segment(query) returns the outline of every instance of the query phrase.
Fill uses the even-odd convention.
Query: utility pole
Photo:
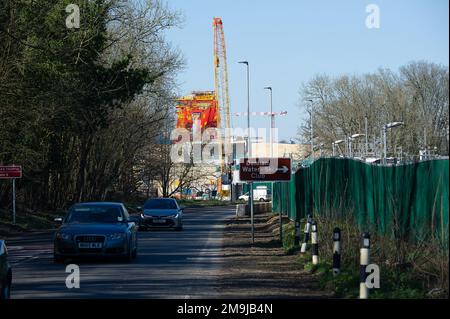
[[[270,157],[273,157],[273,133],[275,126],[275,116],[273,113],[273,92],[272,87],[265,87],[264,89],[270,90],[270,118],[271,122],[270,129]]]
[[[368,154],[368,119],[366,115],[365,118],[365,156],[363,157],[367,158]]]
[[[273,112],[273,92],[272,87],[269,86],[264,88],[265,89],[270,90],[270,156],[272,159],[274,155],[273,152],[273,143],[274,145],[273,137],[275,126],[275,116]],[[282,238],[282,225],[281,214],[280,217],[280,233],[281,243],[283,243]],[[271,182],[271,192],[273,195],[274,184],[275,183]],[[271,211],[273,207],[273,201],[271,201]]]
[[[404,125],[404,123],[402,122],[393,122],[383,125],[382,129],[383,133],[384,149],[384,160],[383,162],[385,166],[387,163],[387,130],[390,129]]]
[[[311,125],[310,123],[311,127],[311,148],[312,158],[314,161],[314,146],[313,135],[314,137],[313,132],[313,113],[311,109]]]
[[[349,140],[347,135],[345,135],[345,149],[346,157],[349,157]]]
[[[332,143],[333,152],[333,156],[336,156],[336,146],[340,145],[339,144],[344,142],[344,140],[337,140]]]
[[[386,138],[387,132],[387,128],[386,124],[383,128],[383,148],[384,158],[383,162],[385,166],[387,163],[387,136]]]
[[[313,105],[312,107],[313,100],[309,99],[311,100],[307,100],[311,103],[310,114],[310,126],[311,150],[311,155],[313,162],[314,160],[314,151],[313,130]]]
[[[251,149],[252,149],[251,144],[250,120],[250,101],[249,78],[249,62],[247,61],[242,61],[238,63],[245,64],[247,68],[247,117],[248,139],[248,143],[247,158],[250,158],[251,154],[252,154]],[[252,182],[248,182],[249,188],[249,197],[248,204],[250,208],[251,222],[251,231],[252,243],[254,243],[254,220],[253,197],[253,187]]]
[[[427,131],[425,126],[424,129],[424,143],[425,157],[426,161],[428,158],[428,152],[427,137]]]
[[[249,80],[249,62],[247,61],[241,61],[237,63],[245,64],[246,65],[247,73],[247,125],[248,131],[247,136],[248,141],[247,150],[247,157],[248,159],[251,155],[251,141],[250,122],[250,99]]]
[[[353,157],[352,150],[352,137],[350,136],[348,137],[349,153],[349,157],[351,158]]]

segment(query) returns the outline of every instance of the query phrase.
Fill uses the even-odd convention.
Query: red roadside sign
[[[22,178],[22,166],[0,166],[0,179],[7,179]]]
[[[239,175],[239,179],[242,181],[290,181],[291,177],[291,158],[244,158],[240,160]]]

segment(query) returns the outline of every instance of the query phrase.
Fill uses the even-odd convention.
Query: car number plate
[[[80,243],[79,244],[79,248],[95,249],[102,248],[102,243],[96,243],[82,242]]]
[[[156,223],[164,223],[167,221],[164,219],[154,219],[153,222]]]

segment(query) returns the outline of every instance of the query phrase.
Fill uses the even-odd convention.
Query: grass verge
[[[380,288],[370,290],[370,299],[411,299],[434,298],[448,298],[448,251],[431,243],[427,245],[421,244],[420,246],[407,243],[403,243],[401,253],[397,249],[398,245],[392,240],[385,237],[372,236],[371,262],[377,264],[380,269]],[[309,271],[319,275],[320,285],[323,289],[335,291],[336,297],[345,298],[358,298],[359,290],[359,240],[360,232],[350,221],[332,222],[316,217],[318,223],[319,245],[319,257],[321,262],[317,265],[312,265],[310,248],[305,254],[299,254],[299,247],[294,245],[294,223],[290,221],[284,225],[283,247],[287,254],[298,254],[298,262],[300,266]],[[338,276],[334,276],[332,270],[332,234],[334,227],[340,227],[342,233],[341,272]],[[300,244],[303,240],[304,219],[300,225]],[[398,254],[406,257],[399,263]]]
[[[61,213],[53,212],[41,212],[17,210],[16,221],[14,225],[11,211],[4,210],[0,210],[0,237],[5,238],[17,235],[25,232],[32,231],[41,231],[48,230],[52,229],[56,227],[56,223],[54,222],[54,218],[58,216],[62,216]]]

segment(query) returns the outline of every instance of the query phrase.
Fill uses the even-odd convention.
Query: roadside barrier
[[[370,229],[372,233],[412,242],[423,242],[428,239],[438,242],[444,249],[448,249],[449,237],[449,159],[443,159],[427,161],[411,164],[385,166],[370,164],[351,159],[331,158],[320,158],[308,167],[300,167],[293,176],[290,183],[280,182],[273,183],[273,212],[287,214],[292,221],[303,219],[313,212],[315,216],[336,220],[353,220],[360,229]]]
[[[336,276],[340,274],[341,254],[341,232],[340,228],[336,227],[333,231],[333,266],[332,264],[333,275]]]
[[[314,219],[311,224],[311,233],[312,253],[312,263],[313,265],[317,265],[319,262],[318,243],[317,223],[316,222]]]
[[[370,234],[368,233],[363,233],[361,237],[360,260],[360,299],[367,299],[369,295],[369,290],[366,284],[367,275],[366,270],[366,269],[370,262]]]
[[[258,214],[270,212],[272,211],[271,207],[271,203],[266,202],[262,203],[258,202],[254,202],[254,214]],[[238,204],[236,207],[236,217],[239,217],[250,216],[250,210],[248,206],[248,204]]]
[[[306,225],[305,223],[304,235],[304,239],[301,248],[301,253],[305,253],[307,249],[308,241],[309,243],[310,233],[311,221],[311,217],[312,216],[308,215]]]
[[[244,217],[246,214],[246,205],[244,204],[239,204],[237,205],[236,206],[236,217]]]

